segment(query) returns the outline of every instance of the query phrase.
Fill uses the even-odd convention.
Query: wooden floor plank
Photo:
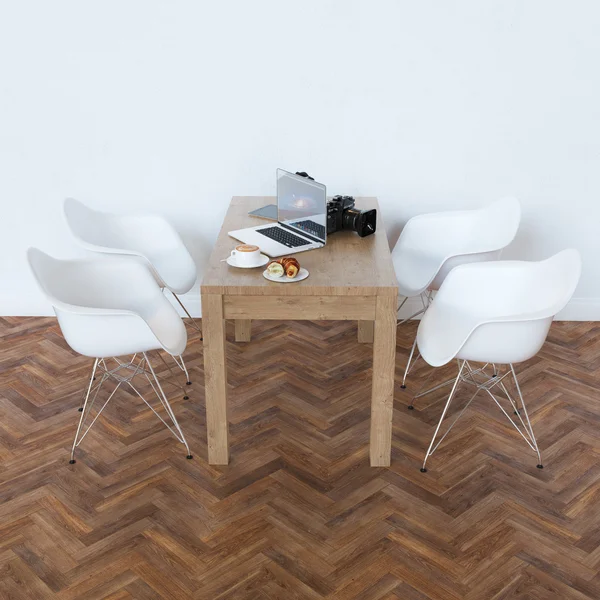
[[[202,344],[194,333],[184,356],[193,382],[184,401],[179,387],[165,385],[195,459],[185,460],[185,450],[137,397],[120,389],[79,448],[76,465],[67,464],[82,394],[92,363],[68,349],[53,318],[4,318],[0,318],[0,598],[110,598],[285,599],[486,600],[510,598],[600,599],[600,324],[555,322],[540,354],[517,369],[546,468],[536,469],[536,458],[490,400],[478,397],[428,463],[428,474],[418,471],[444,401],[444,391],[415,401],[415,410],[406,410],[411,397],[431,374],[432,385],[448,376],[454,367],[433,371],[421,362],[416,364],[403,391],[400,377],[417,327],[413,322],[398,327],[391,467],[369,467],[369,445],[372,345],[369,328],[354,322],[253,322],[251,343],[235,343],[249,334],[228,321],[226,336],[231,454],[229,466],[208,466]],[[448,417],[458,414],[468,396],[460,390]],[[161,376],[172,377],[160,360],[153,361]]]

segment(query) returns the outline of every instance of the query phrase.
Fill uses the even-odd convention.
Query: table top
[[[362,238],[352,231],[340,231],[328,236],[325,248],[292,254],[310,274],[308,278],[299,282],[286,284],[268,281],[262,275],[264,268],[242,269],[229,266],[226,262],[222,262],[240,242],[228,236],[228,231],[268,224],[265,220],[248,216],[247,212],[277,201],[274,197],[233,197],[210,258],[201,286],[202,294],[297,296],[315,296],[349,295],[358,296],[385,295],[397,295],[397,284],[382,215],[376,197],[356,197],[356,207],[360,209],[377,209],[377,230],[375,234]]]

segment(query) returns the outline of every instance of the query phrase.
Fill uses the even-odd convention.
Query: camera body
[[[330,234],[338,231],[345,230],[355,231],[361,238],[375,233],[376,229],[376,209],[366,210],[367,211],[355,209],[355,199],[350,196],[343,196],[337,195],[327,202],[327,233]]]

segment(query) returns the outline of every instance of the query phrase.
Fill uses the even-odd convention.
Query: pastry
[[[267,266],[267,270],[270,275],[276,277],[281,277],[284,273],[288,278],[292,279],[296,277],[300,269],[300,265],[297,259],[290,257],[284,257],[273,261]]]
[[[298,273],[300,269],[300,265],[298,261],[294,258],[290,257],[285,257],[281,259],[281,263],[284,269],[285,273],[288,278],[295,278]]]
[[[284,268],[280,262],[276,261],[271,261],[267,267],[267,271],[271,277],[282,277],[284,274]]]

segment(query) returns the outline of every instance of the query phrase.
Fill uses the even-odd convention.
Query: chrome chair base
[[[413,400],[431,393],[452,383],[452,388],[447,400],[427,451],[422,465],[421,472],[427,472],[426,465],[428,459],[437,449],[480,391],[486,392],[496,404],[532,450],[536,453],[538,460],[537,468],[542,469],[543,467],[541,456],[518,381],[513,365],[509,364],[505,373],[500,374],[496,365],[492,364],[492,373],[487,373],[486,368],[491,367],[489,363],[475,370],[467,360],[459,361],[459,371],[455,379],[448,380],[428,390],[415,395]],[[441,437],[436,444],[436,439],[448,409],[456,394],[456,390],[461,383],[475,387],[475,391],[460,412]],[[508,400],[513,410],[513,414],[518,417],[519,424],[513,420],[492,391],[497,386]],[[504,380],[512,375],[519,399],[514,400],[507,390]],[[408,409],[414,409],[412,402]],[[525,421],[520,415],[525,415]]]
[[[129,362],[123,362],[114,356],[113,360],[117,365],[111,369],[106,363],[109,359],[99,358],[95,359],[83,406],[79,408],[81,414],[71,452],[70,465],[75,463],[75,450],[83,440],[119,388],[124,384],[130,387],[144,402],[175,437],[180,443],[184,444],[187,451],[186,459],[193,458],[186,440],[158,378],[145,352],[140,359],[135,353]],[[168,424],[132,383],[135,376],[145,377],[171,421],[173,426]],[[81,434],[85,421],[90,414],[103,383],[109,379],[115,382],[116,386],[90,423]],[[161,359],[172,373],[170,367],[159,354]],[[100,380],[94,384],[98,372]]]

